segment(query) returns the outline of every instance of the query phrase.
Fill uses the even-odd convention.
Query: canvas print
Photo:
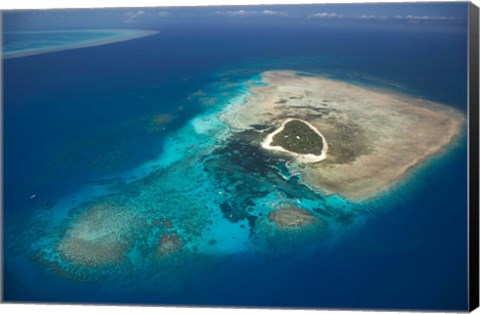
[[[468,133],[469,13],[474,7],[467,2],[443,3],[402,3],[184,7],[2,11],[3,113],[3,300],[13,302],[307,308],[442,310],[461,311],[469,309],[468,210]]]

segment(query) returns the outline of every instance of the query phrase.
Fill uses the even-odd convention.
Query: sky
[[[360,23],[365,26],[386,27],[408,27],[414,25],[422,25],[436,27],[457,25],[465,26],[467,21],[467,3],[463,2],[445,3],[397,3],[375,4],[338,4],[259,6],[229,6],[181,7],[101,9],[4,11],[4,31],[24,30],[74,29],[83,28],[118,28],[161,29],[163,25],[180,24],[184,25],[197,24],[227,23],[232,24],[272,24],[285,23],[289,25],[347,25]]]

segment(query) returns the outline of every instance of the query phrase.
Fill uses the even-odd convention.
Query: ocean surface
[[[299,70],[364,86],[392,90],[452,106],[467,114],[467,26],[426,27],[422,24],[387,28],[273,22],[264,24],[228,23],[174,23],[162,25],[156,35],[112,44],[4,60],[4,162],[4,300],[18,302],[42,302],[207,305],[251,307],[291,307],[467,310],[467,133],[445,151],[416,168],[389,192],[369,201],[354,204],[337,196],[321,196],[292,179],[287,182],[275,173],[284,171],[281,164],[270,165],[256,157],[258,152],[233,141],[224,146],[219,139],[230,131],[216,116],[230,105],[240,105],[252,86],[261,85],[260,73],[274,69]],[[125,230],[133,244],[128,251],[128,265],[81,267],[69,264],[54,251],[89,206],[103,205],[113,227],[117,218],[119,231],[134,220],[133,230]],[[332,222],[332,236],[325,239],[308,232],[293,237],[265,232],[266,244],[252,241],[251,228],[278,198],[293,201]],[[182,237],[183,252],[153,264],[150,252],[161,235],[154,225],[159,214],[164,224]],[[121,217],[114,214],[119,207],[128,209]],[[5,35],[6,47],[17,42]]]

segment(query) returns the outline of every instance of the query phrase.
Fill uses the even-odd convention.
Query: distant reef
[[[1,54],[3,59],[10,59],[67,50],[97,46],[109,44],[136,39],[157,34],[157,31],[141,30],[73,30],[69,31],[41,31],[19,32],[11,32],[20,34],[24,33],[28,34],[32,37],[21,46],[26,48],[9,50],[7,44]],[[84,33],[89,33],[91,38],[87,39],[74,35]],[[41,39],[44,34],[48,35],[50,39]],[[54,36],[52,41],[52,35],[58,34],[58,36]],[[69,41],[64,40],[65,37],[69,38]],[[69,36],[64,36],[68,34]]]

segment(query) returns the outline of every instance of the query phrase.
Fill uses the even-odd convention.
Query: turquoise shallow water
[[[372,32],[359,29],[257,27],[254,32],[243,27],[171,26],[158,35],[111,45],[59,52],[5,61],[5,207],[5,267],[6,299],[14,301],[81,302],[205,305],[399,308],[424,309],[463,309],[466,303],[466,135],[441,155],[417,168],[389,193],[364,203],[352,203],[340,197],[320,195],[303,185],[299,177],[289,177],[285,162],[248,143],[250,133],[235,134],[217,117],[231,105],[241,105],[252,86],[262,85],[259,75],[265,70],[284,69],[304,71],[367,86],[386,88],[442,102],[466,112],[465,78],[466,70],[464,29],[453,32],[431,32],[419,26],[418,33],[398,30]],[[329,223],[287,233],[273,227],[266,218],[272,209],[294,204]],[[87,245],[91,239],[98,239],[96,246]],[[88,259],[93,249],[96,259]],[[77,241],[80,233],[86,241]]]
[[[47,266],[55,273],[70,280],[92,282],[99,280],[110,283],[120,294],[138,290],[137,282],[140,277],[143,289],[169,294],[178,292],[194,273],[202,273],[237,256],[256,256],[264,258],[297,254],[306,254],[319,246],[334,245],[335,238],[340,237],[362,209],[337,196],[324,197],[302,184],[297,176],[286,180],[285,160],[272,158],[260,148],[245,144],[249,134],[236,135],[218,118],[231,106],[241,106],[251,87],[263,84],[256,75],[228,84],[217,82],[205,87],[208,92],[192,93],[192,101],[207,104],[207,109],[189,121],[165,140],[162,154],[140,166],[122,173],[105,177],[106,185],[93,185],[85,187],[80,191],[59,199],[49,208],[38,209],[26,226],[30,232],[10,243],[14,251],[30,248],[34,253],[33,259]],[[105,237],[104,242],[123,243],[127,237],[127,250],[121,245],[115,245],[111,250],[119,250],[126,256],[112,265],[91,266],[73,263],[58,250],[78,224],[87,229],[88,238]],[[266,218],[271,210],[292,204],[306,209],[328,222],[328,229],[323,227],[287,232],[276,230]],[[181,243],[163,256],[157,253],[165,237],[173,237]],[[75,246],[73,250],[82,250],[82,243],[66,243]],[[101,208],[98,214],[85,216],[90,210]],[[158,282],[169,282],[168,286],[159,287]],[[216,100],[213,106],[209,101],[213,96]],[[119,275],[123,280],[118,285]],[[14,225],[11,230],[19,227]]]

